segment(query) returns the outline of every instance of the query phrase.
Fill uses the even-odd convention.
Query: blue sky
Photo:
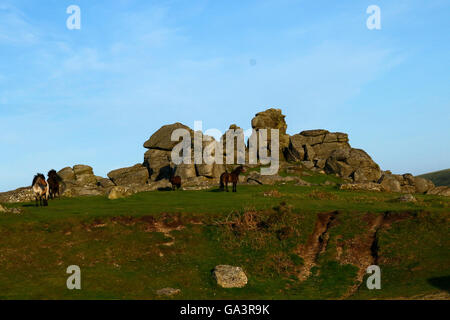
[[[287,117],[288,133],[295,134],[303,130],[321,128],[349,133],[351,146],[365,149],[381,167],[396,172],[418,174],[450,167],[450,0],[295,1],[286,0],[230,1],[140,1],[128,0],[106,1],[22,0],[0,1],[0,191],[31,184],[33,174],[80,163],[93,166],[96,174],[105,176],[110,170],[143,162],[143,142],[162,125],[179,121],[192,127],[195,120],[202,120],[204,129],[213,128],[224,130],[233,122],[247,129],[254,114],[269,107],[281,108]],[[81,8],[81,30],[66,29],[66,8],[73,3]],[[373,3],[381,8],[381,30],[368,30],[366,8]]]

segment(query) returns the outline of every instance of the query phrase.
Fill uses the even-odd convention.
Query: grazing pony
[[[172,190],[179,189],[180,189],[182,181],[180,176],[174,176],[174,174],[176,170],[176,168],[172,169],[174,168],[170,167],[170,172],[169,181],[172,185]]]
[[[176,165],[173,169],[171,165],[170,166],[171,160],[170,156],[169,158],[168,156],[167,159],[169,163],[169,181],[172,185],[172,190],[179,189],[181,188],[182,180],[180,176],[176,176],[174,175],[176,171],[177,167]]]
[[[241,165],[240,165],[230,173],[226,171],[220,175],[220,189],[223,191],[225,186],[228,193],[228,184],[229,182],[233,183],[232,193],[233,192],[237,192],[236,188],[240,173],[245,172],[245,168]]]
[[[60,196],[60,183],[62,182],[62,178],[57,174],[55,170],[51,169],[48,173],[48,177],[47,181],[49,185],[49,189],[50,199],[55,199],[57,195],[59,198]]]
[[[36,206],[48,206],[49,192],[49,186],[43,174],[38,173],[34,176],[32,184],[32,190],[34,194],[36,201]]]
[[[171,176],[169,180],[172,185],[172,190],[179,189],[180,189],[181,185],[181,177],[179,176]]]

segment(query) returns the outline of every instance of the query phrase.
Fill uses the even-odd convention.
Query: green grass
[[[288,184],[276,186],[238,186],[238,193],[218,192],[214,190],[140,193],[125,199],[111,201],[103,197],[90,197],[54,200],[45,208],[37,208],[29,204],[7,205],[22,208],[22,214],[0,214],[0,299],[161,299],[156,294],[156,290],[166,287],[182,289],[178,299],[325,299],[340,298],[353,285],[357,267],[339,262],[335,255],[337,241],[351,239],[363,233],[367,228],[363,218],[367,214],[378,214],[386,212],[412,212],[413,218],[395,223],[379,235],[382,275],[382,290],[368,291],[363,284],[352,298],[368,299],[377,298],[410,297],[445,292],[441,284],[450,273],[449,238],[449,212],[450,202],[446,197],[417,195],[418,203],[396,203],[397,194],[341,191],[334,187],[301,187]],[[306,243],[314,228],[318,213],[339,210],[338,224],[329,230],[330,240],[326,251],[320,255],[311,276],[301,283],[296,277],[304,262],[298,254],[298,246]],[[243,289],[222,289],[215,284],[210,272],[217,264],[228,264],[242,266],[248,275],[249,284]],[[79,265],[82,272],[82,290],[72,291],[66,289],[66,268],[71,264]],[[155,221],[169,227],[182,227],[169,233],[175,239],[172,246],[163,245],[173,240],[155,228]],[[270,190],[278,190],[279,196],[263,196]]]
[[[429,173],[418,176],[431,180],[436,186],[450,186],[450,169],[445,169],[447,170],[443,170]]]

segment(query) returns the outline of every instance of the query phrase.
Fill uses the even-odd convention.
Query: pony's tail
[[[223,173],[220,177],[220,190],[223,190],[225,186],[223,181],[224,179],[224,174],[226,173]]]
[[[48,200],[50,196],[50,186],[47,180],[46,182],[47,186],[46,187],[46,199]]]

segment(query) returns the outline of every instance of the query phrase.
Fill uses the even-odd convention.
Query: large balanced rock
[[[213,275],[216,280],[218,285],[224,288],[242,288],[247,284],[248,280],[246,275],[241,267],[237,267],[228,265],[217,265],[213,271]]]
[[[180,142],[177,141],[171,141],[172,132],[180,128],[188,130],[192,136],[193,131],[187,126],[178,122],[170,125],[166,125],[162,127],[157,131],[144,143],[144,147],[148,149],[156,149],[170,151]]]
[[[144,185],[146,184],[149,177],[149,173],[147,169],[144,165],[140,164],[136,164],[135,166],[114,170],[108,173],[108,176],[114,184],[121,186],[125,186]]]

